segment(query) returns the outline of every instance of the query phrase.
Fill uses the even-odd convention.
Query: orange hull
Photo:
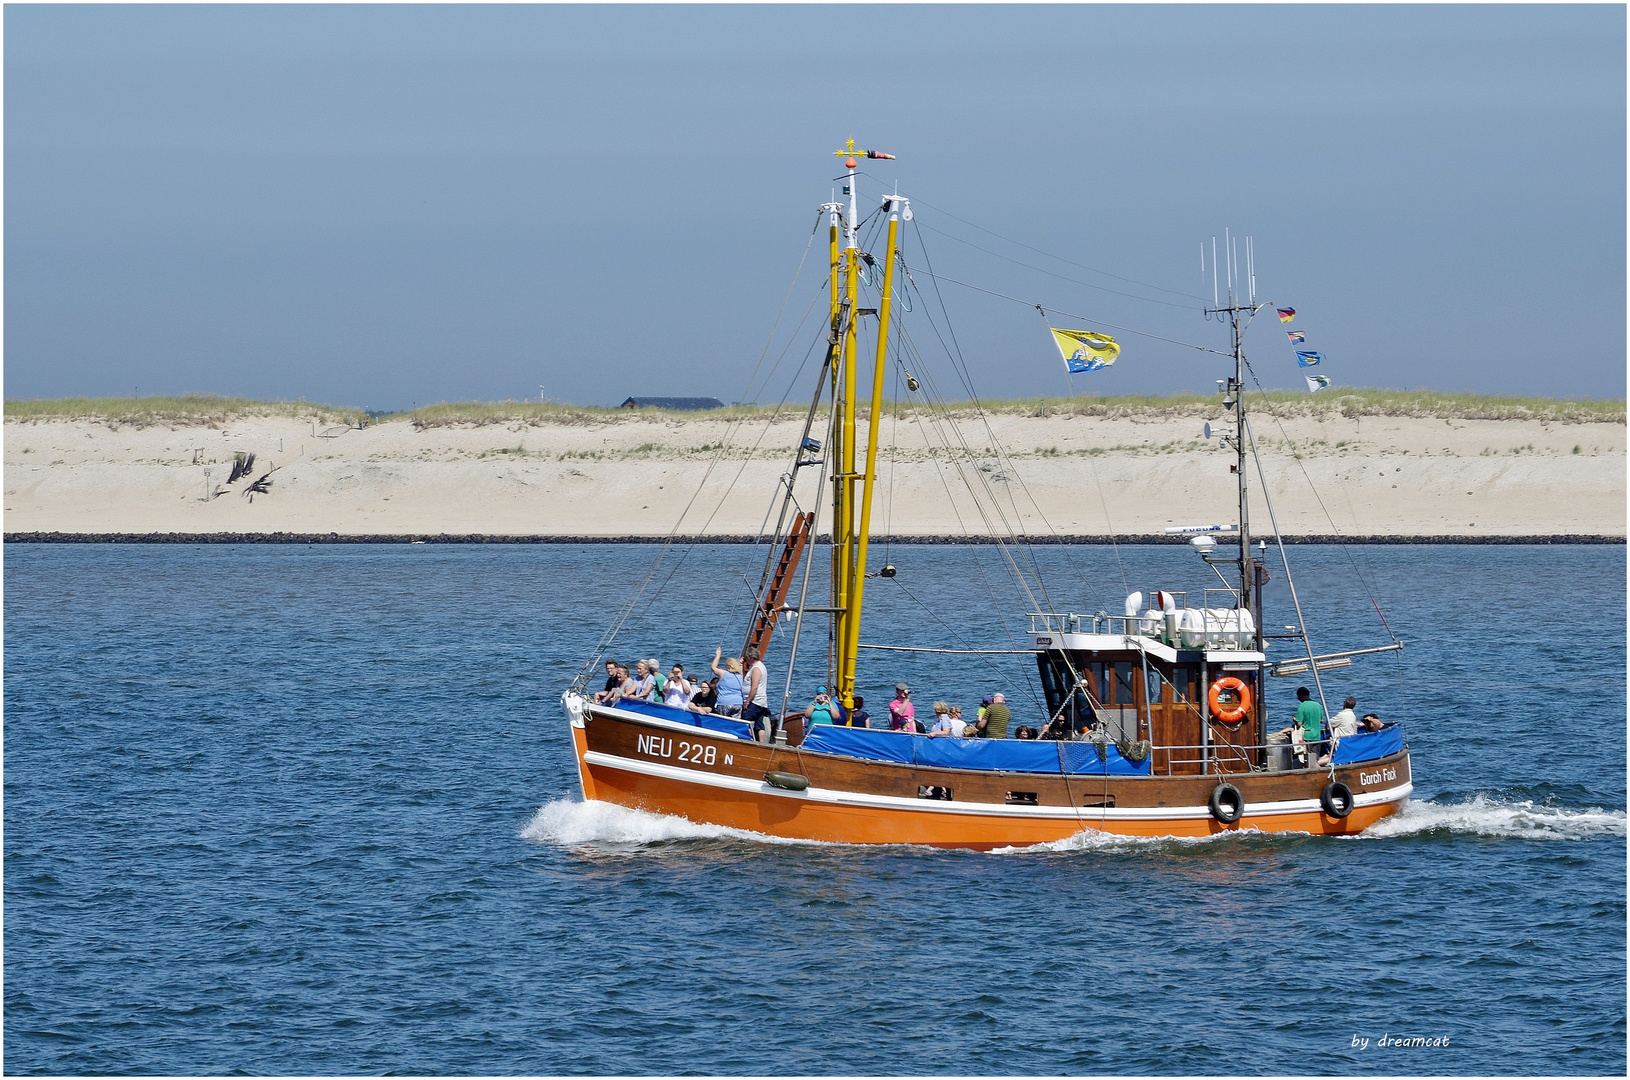
[[[1031,845],[1061,840],[1085,831],[1140,837],[1207,837],[1223,832],[1244,830],[1342,835],[1361,831],[1400,809],[1407,792],[1394,801],[1355,807],[1346,818],[1333,818],[1317,809],[1247,814],[1229,826],[1217,822],[1203,806],[1139,814],[1129,808],[1120,812],[1087,809],[1051,816],[985,813],[941,803],[906,809],[853,805],[794,791],[725,789],[682,777],[654,775],[625,766],[587,760],[587,733],[574,725],[572,731],[585,798],[716,825],[790,839],[859,844],[903,844],[976,849]]]

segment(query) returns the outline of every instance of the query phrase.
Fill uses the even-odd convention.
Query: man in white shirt
[[[1356,698],[1349,696],[1344,700],[1342,709],[1330,719],[1331,744],[1329,753],[1320,758],[1319,765],[1324,766],[1328,764],[1341,738],[1356,734],[1358,721],[1355,712]]]

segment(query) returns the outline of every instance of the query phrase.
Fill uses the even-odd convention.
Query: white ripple
[[[712,839],[733,839],[761,843],[804,843],[743,830],[708,824],[700,824],[684,818],[645,812],[609,803],[557,800],[541,806],[520,834],[521,839],[570,847],[598,844],[647,845],[679,840]]]
[[[1532,800],[1504,801],[1479,794],[1466,802],[1445,804],[1409,800],[1399,813],[1384,819],[1351,839],[1381,839],[1439,832],[1543,840],[1574,840],[1606,835],[1626,836],[1626,813],[1601,808],[1571,809],[1536,804]]]

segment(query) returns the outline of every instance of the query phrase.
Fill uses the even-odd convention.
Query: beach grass
[[[1269,411],[1280,416],[1339,415],[1348,416],[1393,416],[1453,419],[1538,419],[1571,422],[1626,422],[1625,400],[1489,395],[1428,390],[1402,390],[1379,388],[1341,388],[1313,394],[1291,390],[1247,390],[1247,408]],[[1219,409],[1220,395],[1183,394],[1167,395],[1133,395],[993,400],[981,403],[988,412],[1041,415],[1124,416],[1164,416],[1213,414]],[[963,407],[952,402],[952,410]]]
[[[366,414],[363,410],[305,401],[265,401],[209,394],[186,394],[181,396],[134,398],[100,397],[79,397],[48,399],[7,399],[4,404],[4,417],[7,422],[51,420],[89,419],[138,426],[161,425],[193,425],[222,422],[239,417],[285,417],[316,420],[320,423],[359,424]]]
[[[1475,420],[1535,419],[1562,422],[1626,423],[1626,402],[1622,399],[1558,398],[1376,388],[1334,388],[1315,394],[1289,390],[1248,391],[1247,406],[1282,416],[1391,416]],[[357,423],[365,415],[363,410],[302,401],[266,401],[193,393],[177,397],[32,399],[5,401],[6,421],[93,419],[137,425],[221,422],[234,417],[310,417],[326,423]],[[738,404],[701,412],[528,401],[441,402],[399,412],[374,415],[375,421],[407,420],[423,427],[478,426],[497,424],[586,425],[652,418],[667,420],[725,420],[766,417],[777,410],[770,405]],[[991,399],[978,403],[986,412],[1007,415],[1125,417],[1213,416],[1219,412],[1220,396],[1182,393],[1170,395],[1086,395],[1068,398]],[[974,403],[954,400],[942,406],[952,413],[973,413]],[[803,410],[782,407],[789,420]]]

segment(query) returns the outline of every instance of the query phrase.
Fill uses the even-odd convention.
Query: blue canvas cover
[[[1332,764],[1345,764],[1379,759],[1396,753],[1403,749],[1404,741],[1402,724],[1393,723],[1375,732],[1367,732],[1341,738],[1331,760]]]
[[[1000,771],[1059,773],[1059,758],[1055,743],[1001,739],[969,739],[950,737],[931,738],[915,736],[915,764],[925,766]]]
[[[853,757],[909,764],[913,762],[913,743],[925,739],[899,732],[820,725],[816,725],[807,734],[802,746],[806,749]]]
[[[732,735],[744,739],[752,739],[749,725],[742,721],[717,715],[696,713],[686,709],[676,708],[654,701],[634,699],[623,699],[611,708],[677,722]]]
[[[1150,775],[1152,770],[1152,753],[1141,762],[1134,763],[1124,758],[1113,743],[1105,747],[1106,758],[1103,762],[1099,760],[1096,746],[1089,742],[1070,742],[1057,744],[1065,772],[1073,774],[1112,775]]]

